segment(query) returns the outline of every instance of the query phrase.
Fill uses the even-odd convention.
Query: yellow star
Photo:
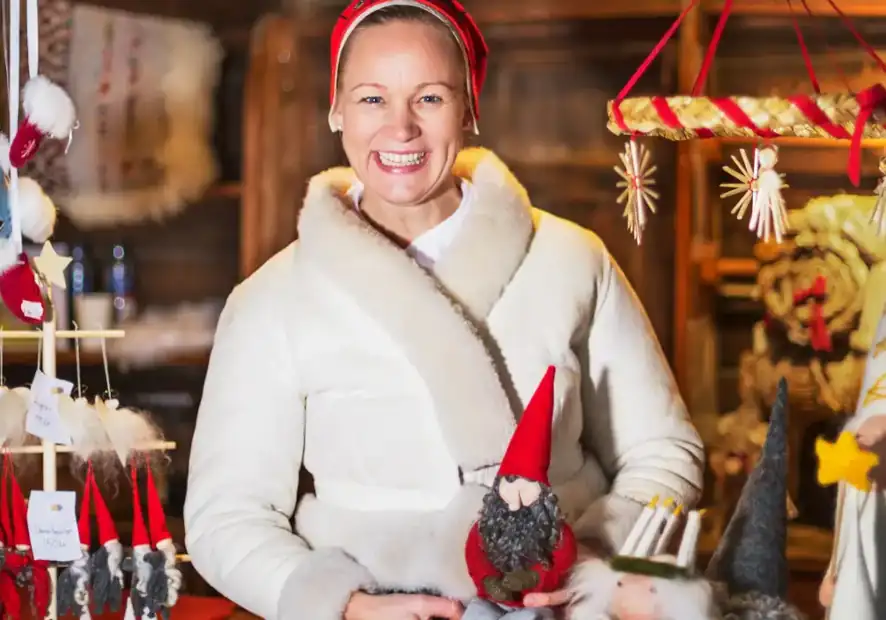
[[[886,337],[885,337],[873,346],[873,357],[876,358],[880,356],[881,354],[886,353]]]
[[[64,289],[66,288],[66,283],[64,271],[73,259],[69,257],[58,255],[50,242],[46,241],[42,249],[41,254],[33,259],[35,265],[40,273],[47,281]]]
[[[868,391],[865,396],[862,406],[865,407],[875,402],[886,400],[886,372],[877,379],[872,387]]]
[[[868,477],[869,471],[879,463],[879,459],[876,454],[863,450],[859,446],[855,437],[852,433],[843,431],[833,444],[822,438],[817,438],[815,448],[819,460],[818,475],[818,482],[820,486],[827,486],[840,482],[845,482],[864,492],[870,491],[871,483]]]

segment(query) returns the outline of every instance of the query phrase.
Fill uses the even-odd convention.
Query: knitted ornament
[[[134,571],[134,582],[130,589],[130,601],[135,614],[155,617],[168,618],[169,610],[176,604],[183,577],[177,567],[175,546],[167,529],[165,515],[149,462],[146,467],[146,484],[148,524],[146,528],[139,492],[137,469],[134,464],[130,465],[133,494],[133,525],[132,540]]]
[[[57,219],[57,211],[55,205],[35,180],[29,177],[18,177],[18,200],[17,204],[20,222],[20,230],[23,235],[34,242],[43,243],[52,235]],[[11,235],[11,212],[9,206],[9,184],[3,184],[0,194],[0,239],[9,239]],[[6,175],[10,173],[9,151],[10,147],[8,137],[0,131],[0,167]]]
[[[45,309],[43,296],[29,258],[25,253],[21,253],[15,263],[5,268],[0,274],[0,297],[12,314],[22,322],[34,325],[41,325],[44,319]]]
[[[94,468],[90,462],[88,466],[87,481],[96,518],[99,547],[91,556],[89,567],[92,595],[91,599],[93,613],[103,613],[108,609],[113,612],[119,611],[122,605],[123,583],[123,547],[112,517],[95,480]],[[81,514],[81,540],[84,524],[82,514],[86,514],[85,528],[89,528],[89,502],[85,496]]]
[[[19,168],[33,158],[46,136],[59,140],[69,138],[76,124],[76,111],[73,101],[63,89],[46,78],[38,75],[33,78],[25,85],[23,93],[23,106],[25,117],[14,136],[10,145],[9,160],[13,167]]]
[[[786,553],[788,515],[787,510],[787,409],[788,387],[785,379],[781,379],[771,413],[766,440],[759,460],[744,487],[736,509],[707,568],[706,577],[713,581],[724,583],[730,596],[727,607],[736,609],[775,608],[786,602],[788,585],[788,567]]]
[[[4,569],[13,575],[15,586],[28,589],[34,617],[45,618],[50,604],[51,582],[48,570],[49,566],[48,562],[34,559],[32,554],[26,516],[27,510],[25,499],[14,473],[10,455],[7,452],[4,456],[4,469],[2,481],[0,481],[0,520],[7,535],[9,546],[6,553]],[[6,608],[6,614],[15,620],[21,615],[17,603],[14,609]]]

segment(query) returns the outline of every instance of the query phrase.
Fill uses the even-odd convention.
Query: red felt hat
[[[101,494],[93,476],[92,484],[93,488],[93,500],[97,524],[98,532],[99,544],[104,545],[110,542],[119,541],[119,535],[106,503]]]
[[[550,465],[554,399],[555,366],[550,366],[537,388],[526,408],[513,435],[498,472],[498,476],[517,476],[549,486],[548,469]]]
[[[4,544],[8,546],[12,543],[13,530],[9,502],[8,480],[11,463],[11,458],[9,454],[5,452],[2,476],[0,480],[0,526],[2,526]]]
[[[130,466],[133,497],[133,511],[132,548],[143,546],[151,547],[151,544],[145,522],[138,486],[137,468],[134,464]]]
[[[44,319],[45,308],[39,285],[27,255],[23,252],[19,257],[18,262],[4,270],[0,275],[0,297],[13,315],[23,322],[35,325],[41,325]]]
[[[164,541],[171,540],[171,536],[167,528],[166,520],[161,501],[155,482],[150,463],[147,467],[147,486],[146,484],[148,519],[151,537],[155,548]]]
[[[26,116],[15,133],[9,148],[9,161],[13,167],[19,168],[32,159],[47,136],[56,139],[68,139],[76,124],[76,111],[72,99],[61,87],[39,74],[27,82],[23,91],[23,109]]]
[[[27,521],[27,505],[25,501],[24,496],[11,466],[9,467],[9,473],[12,514],[12,544],[17,547],[24,548],[30,548],[30,539]]]
[[[448,27],[459,44],[463,54],[467,71],[468,91],[475,133],[478,129],[479,113],[479,99],[487,73],[488,48],[480,30],[473,19],[458,0],[352,0],[339,17],[332,31],[330,48],[331,60],[330,105],[331,110],[335,108],[336,92],[341,54],[350,36],[364,19],[382,9],[393,6],[410,6],[426,11],[439,19]]]
[[[87,470],[86,478],[84,482],[83,492],[78,519],[78,531],[81,547],[88,549],[91,545],[91,521],[90,517],[91,497],[91,493],[93,484],[93,472],[90,464]]]

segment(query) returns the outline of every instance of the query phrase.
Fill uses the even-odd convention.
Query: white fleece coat
[[[312,179],[299,223],[299,240],[282,251],[232,292],[219,324],[193,441],[185,515],[188,550],[198,571],[221,593],[261,617],[300,620],[340,620],[351,593],[360,588],[434,588],[449,596],[468,598],[475,592],[464,562],[464,542],[520,415],[549,364],[557,367],[554,443],[550,476],[565,514],[580,538],[596,537],[619,545],[643,504],[657,494],[691,504],[696,500],[702,479],[703,450],[647,318],[624,277],[596,236],[573,224],[532,208],[524,189],[493,153],[471,148],[460,155],[454,173],[472,182],[474,203],[455,242],[428,273],[360,218],[345,195],[355,178],[349,169],[332,169]],[[313,474],[317,493],[295,502],[302,463]]]

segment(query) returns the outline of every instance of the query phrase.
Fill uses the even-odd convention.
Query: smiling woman
[[[689,507],[698,496],[703,452],[647,318],[622,273],[596,235],[533,207],[524,188],[494,153],[462,147],[469,132],[477,131],[488,49],[477,26],[456,0],[353,0],[336,23],[331,39],[330,127],[340,135],[351,167],[328,170],[312,178],[300,215],[298,239],[235,289],[220,319],[193,440],[185,514],[187,546],[195,567],[216,590],[263,618],[287,620],[458,620],[479,591],[466,566],[466,543],[525,408],[542,376],[551,371],[553,406],[547,492],[525,485],[505,489],[513,506],[551,494],[568,529],[585,548],[619,548],[644,506],[657,494]],[[545,618],[566,601],[565,592],[543,590],[490,606],[488,617]],[[297,498],[301,466],[313,474],[315,493]]]

